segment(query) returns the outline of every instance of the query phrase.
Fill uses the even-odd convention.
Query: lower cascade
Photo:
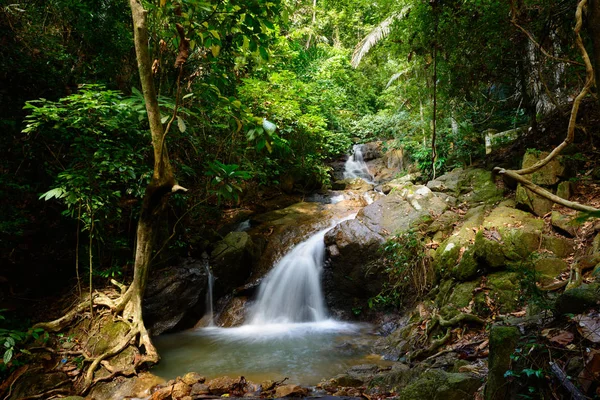
[[[256,325],[275,323],[317,322],[326,320],[326,310],[320,281],[325,252],[324,235],[330,228],[316,233],[307,240],[299,244],[283,257],[266,277],[260,286],[258,298],[252,313],[250,323]]]

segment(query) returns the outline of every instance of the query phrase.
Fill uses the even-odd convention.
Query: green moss
[[[479,285],[479,281],[470,281],[472,282],[467,282],[457,285],[451,295],[448,303],[458,308],[462,308],[468,306],[473,297],[473,292]]]
[[[403,400],[441,399],[448,400],[461,400],[472,397],[481,384],[481,380],[469,374],[457,373],[451,373],[437,369],[433,369],[422,374],[418,379],[401,390],[398,397]]]
[[[126,335],[129,330],[129,325],[121,321],[112,321],[112,318],[103,318],[100,322],[101,326],[99,330],[90,334],[90,339],[87,343],[86,348],[87,352],[95,356],[100,355],[104,353],[116,344]]]
[[[507,398],[509,391],[509,386],[504,375],[506,371],[510,368],[511,356],[515,349],[520,337],[518,328],[510,326],[504,326],[494,325],[490,331],[489,340],[489,347],[490,351],[488,361],[489,370],[488,374],[488,378],[484,395],[486,400],[497,400]]]
[[[583,284],[579,287],[564,291],[557,299],[555,305],[556,311],[560,314],[565,314],[570,313],[575,314],[583,312],[590,308],[600,304],[600,283],[594,283],[592,284]]]

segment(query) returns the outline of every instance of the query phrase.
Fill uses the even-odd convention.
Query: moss
[[[461,400],[467,398],[471,398],[481,384],[480,379],[468,374],[458,373],[451,373],[437,369],[433,369],[422,374],[418,379],[401,390],[398,397],[403,400],[441,399],[450,400]]]
[[[555,303],[555,309],[560,314],[565,314],[570,313],[574,314],[581,313],[592,307],[600,304],[600,283],[594,283],[592,284],[583,284],[579,287],[564,291],[557,299]]]
[[[494,325],[490,331],[489,340],[489,354],[488,365],[489,369],[487,382],[484,395],[486,400],[494,400],[507,398],[509,386],[504,375],[506,371],[510,368],[510,356],[514,351],[520,337],[518,328],[510,326],[504,326]]]
[[[468,306],[473,297],[473,292],[479,285],[479,281],[473,281],[469,282],[462,283],[456,286],[449,299],[449,303],[458,308],[462,308]]]
[[[574,243],[572,239],[567,239],[567,238],[549,235],[544,235],[542,239],[542,247],[550,251],[555,255],[560,258],[566,258],[574,252]]]
[[[435,299],[435,303],[439,306],[445,305],[448,301],[451,295],[453,286],[455,282],[451,279],[448,279],[441,282],[438,287],[438,292]]]
[[[90,338],[85,347],[87,352],[95,356],[100,355],[104,353],[116,344],[126,335],[129,330],[129,325],[121,321],[114,321],[109,317],[104,317],[99,322],[99,330],[97,327],[89,333],[89,338]]]
[[[490,204],[500,200],[503,196],[503,190],[497,187],[494,181],[491,171],[488,171],[480,169],[469,169],[466,174],[467,176],[465,181],[462,182],[464,186],[466,182],[466,186],[461,187],[461,191],[472,190],[469,196],[461,196],[461,200],[473,203],[478,203],[482,202]]]
[[[563,260],[559,258],[545,256],[547,257],[541,257],[535,260],[533,265],[535,270],[540,276],[542,278],[553,278],[569,268],[567,263]]]

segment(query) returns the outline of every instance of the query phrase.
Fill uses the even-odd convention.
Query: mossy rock
[[[130,328],[127,323],[120,321],[113,321],[111,317],[103,317],[99,323],[99,329],[90,332],[89,339],[86,344],[85,347],[86,352],[94,356],[97,356],[103,354],[117,344],[128,332]]]
[[[511,326],[506,326],[494,325],[490,331],[489,340],[488,377],[484,394],[485,400],[498,400],[508,398],[510,388],[507,379],[504,375],[510,367],[511,360],[510,358],[516,347],[520,337],[519,329]]]
[[[558,314],[576,314],[584,312],[588,309],[596,306],[600,304],[600,283],[593,283],[591,284],[583,284],[576,288],[566,290],[556,299],[555,308]]]
[[[5,398],[12,400],[16,400],[24,398],[28,398],[50,390],[59,387],[68,391],[72,389],[72,383],[68,376],[63,372],[44,372],[37,368],[33,368],[19,377],[11,386],[11,391]]]
[[[503,190],[497,187],[495,183],[494,178],[491,171],[480,169],[468,169],[465,174],[465,179],[461,181],[460,192],[465,193],[459,197],[459,201],[473,203],[485,203],[489,204],[497,202],[503,198]]]
[[[539,276],[543,280],[550,280],[555,277],[569,268],[568,264],[563,260],[559,258],[553,257],[544,256],[534,260],[533,265],[534,269]]]
[[[457,308],[467,307],[473,298],[473,292],[479,285],[479,281],[471,281],[459,284],[455,287],[449,299],[448,304],[450,304]]]
[[[576,236],[578,230],[582,223],[577,221],[576,217],[573,217],[568,215],[564,215],[557,211],[553,211],[551,215],[551,222],[553,227],[559,232],[567,235],[571,237]]]
[[[520,275],[514,272],[501,271],[487,276],[487,282],[486,286],[490,289],[488,295],[499,308],[499,312],[506,313],[514,311],[519,306],[520,286]],[[489,313],[488,306],[486,302],[486,294],[482,292],[475,295],[475,312],[479,315],[484,316]]]
[[[478,390],[482,383],[481,379],[471,374],[457,373],[451,373],[438,369],[434,369],[425,372],[417,379],[399,392],[399,398],[403,400],[440,399],[449,400],[461,400],[473,397],[474,393]]]
[[[557,257],[561,258],[565,258],[573,254],[575,246],[573,239],[569,239],[561,236],[544,235],[542,239],[542,248],[550,251]]]
[[[515,197],[517,205],[521,208],[528,211],[532,212],[538,216],[542,216],[546,214],[551,211],[554,203],[546,198],[542,197],[528,189],[519,184],[516,191]]]

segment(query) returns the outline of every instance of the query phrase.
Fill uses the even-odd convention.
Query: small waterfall
[[[214,276],[210,268],[209,263],[209,258],[206,252],[203,256],[203,263],[205,270],[207,278],[207,290],[205,302],[206,306],[205,314],[196,326],[215,327],[214,320],[213,298]]]
[[[362,153],[363,145],[357,144],[353,146],[353,152],[348,158],[345,164],[344,178],[349,179],[360,178],[366,181],[367,183],[374,184],[374,178],[372,174],[371,174],[365,161]]]
[[[318,322],[326,319],[326,310],[320,281],[321,271],[325,253],[324,236],[330,227],[317,233],[304,242],[300,243],[281,259],[261,284],[257,301],[254,307],[250,324],[255,325],[277,323]]]

